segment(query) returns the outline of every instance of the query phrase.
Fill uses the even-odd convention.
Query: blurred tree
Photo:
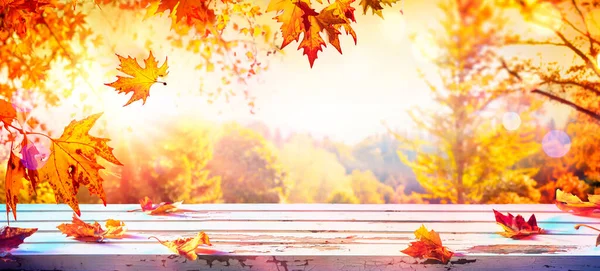
[[[146,195],[155,201],[184,201],[188,203],[213,203],[222,201],[221,178],[210,176],[206,167],[212,156],[211,134],[207,131],[211,128],[204,127],[196,121],[187,120],[183,119],[172,124],[164,124],[164,133],[156,133],[144,140],[136,139],[124,140],[116,150],[116,155],[125,166],[120,169],[116,174],[110,174],[106,178],[105,184],[109,203],[136,203]]]
[[[595,18],[598,11],[597,3],[593,1],[555,0],[530,1],[512,0],[497,0],[497,2],[506,7],[517,7],[526,21],[546,29],[547,36],[536,34],[540,29],[533,29],[531,35],[515,35],[508,38],[511,44],[522,45],[530,45],[546,49],[549,53],[541,56],[545,59],[551,59],[555,56],[562,54],[565,61],[553,60],[542,65],[535,63],[528,63],[532,65],[523,65],[522,59],[509,64],[506,68],[516,77],[536,86],[530,90],[551,100],[568,106],[596,121],[600,120],[600,105],[597,101],[600,97],[600,65],[598,65],[600,48],[600,28]]]
[[[346,191],[336,191],[332,193],[331,194],[326,202],[328,203],[341,204],[358,204],[360,203],[358,198],[353,194]]]
[[[290,192],[286,200],[291,203],[325,203],[333,191],[351,192],[349,179],[347,178],[345,168],[340,163],[334,154],[329,152],[319,147],[310,135],[294,134],[284,145],[280,152],[280,156],[282,164],[289,173]]]
[[[395,203],[396,199],[396,194],[393,188],[381,183],[371,171],[364,171],[354,170],[350,176],[352,190],[361,204],[378,204]]]
[[[517,96],[509,96],[510,93],[518,93],[520,85],[517,79],[512,77],[504,69],[495,49],[503,45],[502,31],[508,20],[492,6],[491,1],[457,0],[439,3],[444,16],[441,20],[441,29],[431,29],[438,53],[430,60],[435,64],[439,80],[434,83],[426,79],[437,107],[432,109],[416,108],[409,113],[416,126],[428,135],[428,139],[410,139],[396,133],[396,137],[404,144],[402,148],[418,151],[415,159],[409,159],[403,152],[399,152],[400,158],[413,169],[419,182],[428,193],[428,197],[454,203],[481,203],[494,200],[504,193],[512,192],[534,199],[540,195],[520,194],[522,186],[530,187],[536,184],[526,177],[536,173],[536,169],[515,169],[514,165],[521,160],[539,151],[540,145],[534,139],[530,113],[540,107],[539,103],[523,108],[515,108],[522,122],[516,131],[510,131],[488,119],[505,111],[499,104],[520,104]]]
[[[261,135],[247,128],[242,127],[236,124],[229,124],[224,129],[224,133],[215,145],[213,159],[209,162],[207,167],[210,172],[210,176],[221,176],[224,201],[228,203],[277,203],[282,201],[287,193],[286,181],[287,176],[274,150]]]

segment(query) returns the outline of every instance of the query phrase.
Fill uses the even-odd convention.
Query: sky
[[[270,59],[270,69],[259,76],[261,81],[250,85],[250,91],[257,97],[255,114],[250,114],[243,100],[235,99],[228,103],[206,104],[206,98],[195,95],[200,83],[214,83],[221,79],[207,75],[199,76],[194,70],[195,58],[188,53],[175,54],[169,51],[166,36],[169,31],[168,20],[166,16],[128,22],[129,30],[125,29],[121,37],[112,40],[116,47],[98,53],[104,56],[89,69],[93,76],[85,83],[81,83],[78,88],[83,92],[89,92],[89,83],[98,86],[87,99],[98,99],[93,104],[96,111],[102,110],[113,127],[124,129],[132,127],[136,130],[143,130],[154,125],[152,120],[192,115],[204,120],[249,122],[262,121],[272,128],[280,128],[284,134],[292,131],[307,132],[319,137],[324,136],[350,144],[356,143],[368,136],[387,131],[382,121],[394,129],[411,131],[412,124],[406,111],[415,106],[433,106],[427,86],[417,73],[418,68],[427,68],[427,63],[408,38],[409,34],[425,30],[435,24],[435,1],[407,0],[384,11],[384,20],[371,14],[363,15],[360,9],[355,12],[358,23],[354,24],[359,43],[354,45],[351,37],[345,36],[341,39],[343,56],[331,47],[324,48],[311,70],[308,60],[297,48],[298,44],[294,42],[286,48],[284,56]],[[145,104],[138,102],[126,107],[121,107],[129,99],[129,95],[118,94],[112,89],[102,84],[114,81],[116,70],[107,74],[106,70],[119,65],[114,53],[142,58],[146,57],[145,41],[138,36],[142,36],[164,46],[152,48],[160,64],[168,55],[169,73],[167,86],[157,84],[152,87],[150,96]],[[108,39],[112,37],[105,21],[110,12],[104,11],[91,19],[96,31],[105,32]],[[70,116],[63,113],[56,122],[68,123]],[[66,103],[62,110],[69,110],[73,105]],[[58,116],[63,111],[57,110],[54,114]]]

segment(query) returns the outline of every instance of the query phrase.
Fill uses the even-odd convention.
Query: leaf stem
[[[583,224],[578,224],[573,227],[577,230],[581,227],[586,227],[600,232],[600,229],[594,227],[589,225]]]

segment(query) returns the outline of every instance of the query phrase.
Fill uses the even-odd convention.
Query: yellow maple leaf
[[[104,169],[97,161],[98,156],[116,165],[122,165],[112,153],[113,148],[109,147],[107,143],[110,139],[91,136],[88,133],[95,123],[103,113],[98,113],[79,121],[73,121],[65,128],[63,133],[59,139],[51,139],[50,154],[43,167],[37,170],[37,182],[48,182],[55,194],[56,201],[66,203],[74,210],[77,215],[81,215],[76,196],[79,188],[82,185],[87,187],[90,194],[98,195],[106,205],[106,196],[102,184],[103,181],[99,174],[99,170]]]
[[[212,246],[209,239],[208,235],[203,232],[198,232],[195,237],[179,238],[175,240],[171,241],[163,241],[153,236],[148,238],[153,238],[160,242],[163,245],[170,249],[170,250],[183,256],[190,260],[196,260],[197,258],[196,250],[199,245],[205,245]]]
[[[160,83],[166,86],[166,82],[161,82],[157,81],[158,77],[162,77],[166,76],[168,67],[166,58],[162,66],[158,67],[158,63],[150,51],[149,57],[144,60],[145,65],[144,69],[137,63],[136,59],[131,57],[125,58],[117,54],[121,64],[117,70],[133,77],[127,77],[117,76],[117,80],[115,82],[104,84],[114,88],[120,93],[126,93],[133,92],[132,98],[124,105],[125,107],[135,101],[140,100],[144,103],[149,95],[150,88],[154,83]]]

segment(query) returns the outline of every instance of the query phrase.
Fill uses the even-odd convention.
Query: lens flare
[[[549,156],[555,158],[559,158],[567,154],[570,149],[571,145],[571,140],[569,136],[564,131],[556,130],[552,130],[545,135],[542,141],[542,146],[545,153]]]
[[[520,127],[521,123],[521,119],[518,113],[512,112],[505,112],[503,116],[502,121],[504,128],[509,131],[512,131],[516,130]]]

